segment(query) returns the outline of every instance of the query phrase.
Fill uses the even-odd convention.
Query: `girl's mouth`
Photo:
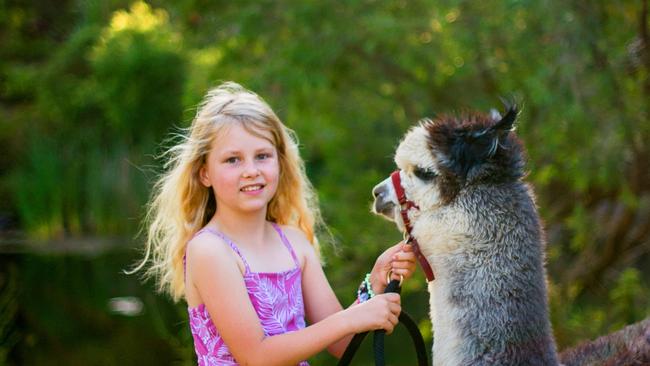
[[[241,188],[240,191],[246,193],[256,193],[261,191],[264,187],[264,185],[260,184],[257,184],[253,185],[248,185]]]

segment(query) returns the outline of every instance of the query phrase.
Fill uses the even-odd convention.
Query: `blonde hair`
[[[274,145],[278,153],[280,173],[277,191],[267,206],[267,220],[283,225],[291,225],[299,228],[318,251],[318,242],[313,228],[323,224],[317,204],[316,195],[305,173],[304,162],[299,156],[297,140],[293,131],[286,127],[262,98],[234,82],[226,82],[208,92],[186,134],[181,134],[182,141],[168,150],[164,172],[154,186],[144,222],[147,234],[144,260],[132,272],[139,271],[149,260],[151,264],[144,275],[157,279],[158,291],[168,293],[176,301],[185,296],[184,271],[183,260],[188,242],[197,231],[207,224],[217,210],[213,189],[202,185],[199,179],[199,172],[205,161],[213,142],[226,127],[236,123],[241,124],[248,132],[261,136],[259,131],[268,131],[272,136]]]

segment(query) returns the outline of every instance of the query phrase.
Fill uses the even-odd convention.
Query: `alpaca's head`
[[[424,120],[408,131],[396,151],[395,161],[400,171],[401,182],[408,199],[414,202],[423,211],[433,210],[453,202],[464,188],[482,184],[497,184],[517,180],[524,175],[524,161],[522,147],[513,130],[518,111],[517,106],[508,106],[503,117],[495,112],[490,114],[474,113],[457,116],[442,116],[435,120]],[[400,208],[390,177],[373,188],[374,200],[373,211],[395,221],[402,230],[403,225],[399,212]]]

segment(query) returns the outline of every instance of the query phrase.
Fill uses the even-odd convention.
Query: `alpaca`
[[[558,358],[548,314],[546,275],[544,264],[544,236],[531,187],[524,182],[524,154],[522,144],[512,130],[519,111],[516,106],[507,106],[506,115],[473,113],[461,117],[443,116],[435,120],[424,120],[408,131],[396,150],[395,158],[405,195],[419,207],[407,211],[412,227],[412,235],[435,273],[435,279],[427,284],[430,295],[430,316],[434,330],[433,365],[558,365]],[[395,222],[403,232],[405,225],[390,177],[373,188],[373,211]]]
[[[559,356],[561,363],[566,366],[595,366],[599,365],[608,366],[637,366],[650,365],[650,318],[646,318],[640,322],[627,326],[621,330],[601,337],[593,341],[588,341],[580,344],[573,348],[563,351]]]

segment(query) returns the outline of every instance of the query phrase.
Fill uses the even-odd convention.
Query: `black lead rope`
[[[418,362],[418,366],[429,366],[428,362],[428,358],[423,338],[416,324],[408,314],[402,311],[399,317],[399,322],[405,325],[410,335],[415,347]],[[340,366],[349,366],[355,354],[368,332],[363,332],[355,335],[351,341],[337,365]],[[376,366],[385,366],[384,351],[384,342],[385,330],[374,330],[373,346]],[[397,280],[392,280],[385,289],[384,293],[400,293],[401,289]]]

